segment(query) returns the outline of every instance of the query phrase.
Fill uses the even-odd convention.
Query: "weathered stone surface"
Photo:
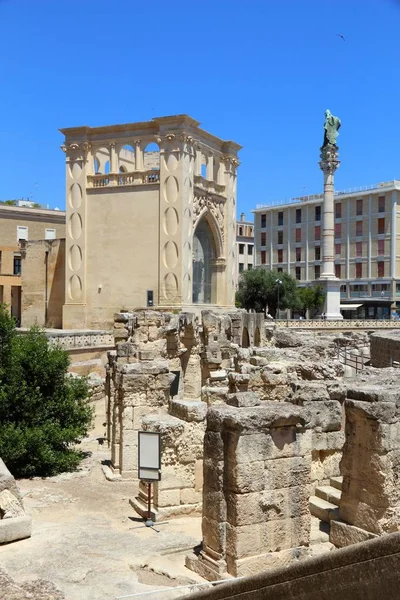
[[[259,406],[261,403],[261,401],[257,394],[253,392],[237,392],[228,395],[227,404],[231,406],[242,407],[248,407]]]
[[[330,533],[329,538],[330,542],[338,548],[340,548],[363,542],[378,537],[377,535],[359,528],[340,521],[332,520],[330,523]]]
[[[19,516],[14,518],[0,520],[0,544],[3,544],[26,538],[31,536],[32,522],[31,517],[27,516]]]
[[[7,519],[15,517],[24,516],[24,510],[21,501],[13,494],[7,488],[0,493],[0,519]]]
[[[193,421],[200,422],[205,420],[208,407],[205,402],[197,401],[199,402],[174,399],[170,402],[170,411],[172,415],[178,418],[188,422]]]
[[[1,458],[0,459],[0,492],[7,489],[17,498],[20,499],[20,495],[14,478],[10,472]]]
[[[296,332],[279,328],[277,328],[274,333],[275,345],[279,348],[289,348],[298,347],[302,345],[303,341],[299,334]]]

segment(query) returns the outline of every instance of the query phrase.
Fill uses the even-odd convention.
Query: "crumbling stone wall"
[[[393,330],[391,331],[386,331],[373,333],[370,338],[370,348],[371,366],[381,368],[396,366],[400,366],[400,332]]]
[[[345,441],[341,466],[343,478],[342,494],[339,511],[341,522],[332,522],[331,540],[337,547],[345,546],[379,535],[400,531],[400,491],[399,487],[400,473],[400,395],[398,384],[392,387],[383,384],[379,386],[365,384],[349,387],[345,403],[346,419]]]
[[[203,539],[202,550],[199,557],[191,556],[187,557],[187,565],[208,580],[217,580],[228,575],[238,576],[249,575],[269,567],[285,565],[307,553],[310,534],[310,515],[308,507],[311,466],[311,431],[305,428],[306,410],[276,402],[262,403],[255,394],[247,392],[233,395],[230,400],[235,407],[225,406],[211,408],[208,412],[204,448],[203,518],[202,523]]]

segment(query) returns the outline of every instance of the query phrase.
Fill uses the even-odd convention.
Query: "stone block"
[[[340,548],[359,543],[378,537],[378,535],[340,521],[332,520],[330,523],[330,530],[329,541],[338,548]]]
[[[343,446],[345,439],[344,431],[320,432],[312,431],[312,448],[314,451],[327,450],[341,450]]]
[[[228,405],[238,407],[249,407],[258,406],[261,404],[261,400],[257,394],[253,392],[236,392],[228,395],[227,402]]]
[[[222,461],[216,461],[207,457],[204,461],[203,472],[204,482],[203,484],[206,490],[212,490],[217,491],[222,490],[223,482],[224,469],[224,465]]]
[[[170,413],[174,416],[183,420],[187,422],[201,422],[205,420],[208,407],[206,402],[181,400],[175,399],[170,400]]]
[[[247,558],[236,560],[228,560],[228,565],[229,573],[236,577],[248,577],[268,570],[272,570],[280,568],[287,567],[292,563],[309,557],[309,549],[306,547],[298,547],[294,548],[270,553],[265,553]]]
[[[27,538],[31,536],[32,526],[32,520],[30,516],[21,516],[13,518],[0,520],[0,545]]]
[[[0,494],[0,519],[6,519],[24,516],[24,511],[23,506],[21,500],[16,497],[10,490],[4,489]]]
[[[310,416],[309,424],[314,430],[323,432],[334,431],[340,431],[342,423],[342,413],[341,404],[335,400],[325,400],[317,402],[304,402],[303,406],[308,412]]]
[[[188,488],[180,490],[180,503],[183,504],[197,504],[202,502],[202,495],[201,491],[197,491],[193,488]]]
[[[169,490],[158,490],[154,492],[154,503],[156,508],[162,508],[172,506],[177,506],[181,504],[181,489],[171,489]]]
[[[10,472],[1,458],[0,459],[0,492],[7,489],[16,497],[20,499],[20,494],[18,489],[14,478]]]
[[[263,490],[265,485],[265,461],[259,460],[260,461],[238,463],[226,469],[224,485],[227,492],[230,492],[238,494],[247,494],[253,492],[259,492]]]
[[[226,500],[225,495],[222,491],[208,490],[203,492],[202,498],[203,504],[203,516],[207,517],[207,518],[217,522],[225,522],[227,518],[227,504]]]
[[[264,488],[268,490],[287,488],[294,486],[301,486],[308,487],[311,480],[311,456],[305,457],[294,457],[269,460],[265,461],[264,484]]]
[[[222,554],[225,552],[226,540],[226,523],[222,522],[203,516],[202,521],[203,546],[206,546],[210,548],[215,552]]]

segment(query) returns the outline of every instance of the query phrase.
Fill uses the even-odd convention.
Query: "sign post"
[[[147,519],[144,524],[148,527],[152,527],[154,524],[151,518],[151,483],[161,480],[161,434],[156,432],[139,431],[138,436],[138,478],[142,481],[147,483],[147,491],[148,495],[147,502]]]

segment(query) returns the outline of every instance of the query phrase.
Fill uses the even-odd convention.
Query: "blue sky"
[[[187,113],[200,121],[203,128],[223,138],[241,143],[237,209],[250,216],[250,210],[261,203],[320,191],[323,177],[318,167],[319,149],[323,139],[324,110],[328,108],[343,121],[338,141],[342,164],[335,177],[338,190],[400,177],[400,37],[400,0],[195,0],[0,0],[0,156],[1,164],[0,199],[30,197],[45,205],[65,207],[64,156],[59,147],[63,140],[57,128],[80,125],[93,126],[150,119],[155,116]],[[344,34],[346,42],[336,35]]]

